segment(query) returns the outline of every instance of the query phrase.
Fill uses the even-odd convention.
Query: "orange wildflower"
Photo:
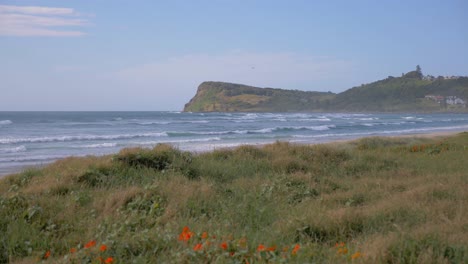
[[[199,244],[196,244],[193,248],[194,251],[198,251],[202,249],[202,247],[203,247],[201,243],[197,243]]]
[[[269,247],[265,250],[268,251],[272,252],[276,250],[276,246],[273,246]]]
[[[228,248],[228,244],[226,242],[222,242],[224,243],[221,243],[220,247],[224,250],[227,250]]]
[[[77,252],[77,249],[75,248],[71,248],[70,250],[70,254],[71,252],[72,254]]]
[[[102,252],[106,251],[107,250],[107,246],[104,244],[100,246],[99,250]]]
[[[194,233],[190,231],[190,229],[186,226],[185,226],[182,231],[183,232],[179,235],[179,239],[180,241],[184,241],[186,242],[192,237]]]
[[[348,249],[345,247],[341,247],[343,248],[339,248],[337,252],[339,254],[347,254],[348,253]]]
[[[115,260],[111,257],[108,257],[104,262],[104,263],[109,264],[113,263],[114,261]]]
[[[266,247],[262,244],[258,244],[260,245],[257,247],[257,250],[258,252],[265,251]]]
[[[352,259],[356,259],[362,257],[362,253],[361,253],[358,251],[352,255],[351,258]]]
[[[46,251],[46,252],[43,257],[43,259],[48,259],[49,258],[51,254],[50,250]]]
[[[96,241],[94,240],[89,241],[88,243],[86,243],[84,247],[85,249],[93,247],[96,245]]]
[[[345,245],[345,243],[343,242],[339,242],[341,243],[337,243],[336,242],[335,247],[344,247]]]
[[[300,249],[300,245],[298,244],[296,244],[293,249],[292,251],[292,255],[296,255],[299,249]]]
[[[203,232],[201,236],[202,239],[207,239],[208,237],[208,236],[207,232]]]

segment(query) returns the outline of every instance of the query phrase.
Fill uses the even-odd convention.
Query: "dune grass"
[[[245,146],[199,154],[183,152],[166,145],[159,145],[152,149],[123,149],[119,154],[101,157],[66,158],[41,169],[32,169],[0,179],[0,263],[34,263],[39,262],[70,263],[468,263],[468,132],[449,137],[439,138],[367,138],[345,143],[307,146],[279,142],[261,147]]]

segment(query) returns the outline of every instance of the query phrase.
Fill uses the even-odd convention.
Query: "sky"
[[[179,111],[195,95],[198,85],[204,81],[219,81],[239,83],[253,86],[304,90],[341,92],[349,88],[413,70],[419,64],[424,74],[439,75],[468,75],[468,0],[425,1],[379,1],[239,0],[158,1],[98,0],[16,1],[0,0],[0,111]]]

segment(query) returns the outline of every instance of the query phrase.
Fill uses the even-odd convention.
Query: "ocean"
[[[295,143],[318,143],[372,136],[389,136],[450,131],[468,131],[468,114],[363,114],[341,113],[195,113],[173,112],[0,112],[0,175],[19,171],[24,167],[42,165],[67,156],[104,155],[114,153],[125,147],[152,147],[160,143],[170,144],[182,150],[200,152],[246,144],[260,145],[277,141],[287,141]]]

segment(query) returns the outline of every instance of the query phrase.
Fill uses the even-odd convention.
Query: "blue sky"
[[[425,74],[440,75],[468,75],[468,1],[443,1],[252,1],[233,0],[191,1],[100,1],[90,0],[68,1],[0,1],[0,110],[181,110],[183,106],[195,93],[199,83],[206,80],[242,83],[256,86],[306,90],[340,92],[352,87],[412,70],[419,64]]]

